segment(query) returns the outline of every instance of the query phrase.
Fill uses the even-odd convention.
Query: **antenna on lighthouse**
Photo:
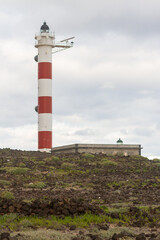
[[[35,46],[38,50],[38,54],[34,58],[37,63],[38,61],[38,104],[35,108],[35,111],[38,112],[38,150],[42,152],[51,152],[52,146],[52,53],[54,53],[73,47],[73,42],[70,41],[75,38],[73,37],[72,37],[62,40],[59,42],[55,42],[55,38],[54,34],[50,33],[50,30],[48,25],[44,22],[40,29],[40,33],[39,34],[35,36],[36,42]]]
[[[54,47],[52,48],[54,48],[52,52],[52,54],[65,50],[69,48],[73,47],[74,42],[72,40],[71,42],[69,41],[73,39],[76,37],[71,37],[66,39],[65,39],[55,43]]]

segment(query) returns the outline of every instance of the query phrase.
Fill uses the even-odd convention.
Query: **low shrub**
[[[59,161],[59,157],[57,156],[53,156],[49,159],[51,159],[51,161]]]
[[[117,164],[117,162],[112,161],[107,158],[103,158],[101,164],[104,165],[111,165],[116,166]]]
[[[16,175],[22,175],[27,173],[29,169],[28,168],[16,167],[5,167],[0,169],[3,171],[7,171],[5,172]]]
[[[94,158],[94,155],[90,153],[86,153],[83,155],[86,159],[90,159]]]
[[[19,162],[19,167],[23,168],[26,167],[26,164],[22,162],[20,164]]]
[[[64,169],[72,169],[77,165],[70,163],[62,163],[61,168]]]
[[[11,184],[11,182],[7,180],[0,180],[0,186],[7,186]]]
[[[1,194],[1,198],[8,200],[11,200],[15,198],[12,192],[7,191],[3,191]]]
[[[44,159],[45,161],[51,163],[58,162],[60,160],[58,156],[50,156],[52,157],[48,157]]]
[[[25,187],[31,188],[35,188],[42,189],[46,187],[46,183],[42,182],[34,182],[36,183],[25,184]]]
[[[156,158],[155,158],[151,161],[156,162],[160,162],[160,159]]]
[[[60,160],[58,156],[52,156],[51,159],[53,161],[59,161]]]
[[[31,221],[27,219],[23,219],[20,223],[20,225],[19,223],[20,227],[25,228],[23,229],[28,228],[29,228],[33,227],[33,223]]]

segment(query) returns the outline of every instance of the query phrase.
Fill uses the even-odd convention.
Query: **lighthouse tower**
[[[38,48],[38,54],[35,58],[35,59],[38,63],[38,104],[37,108],[38,116],[38,150],[42,152],[50,152],[52,147],[52,50],[54,42],[54,35],[50,34],[48,25],[44,22],[40,29],[40,34],[34,37],[37,41],[35,47]]]
[[[38,150],[42,152],[51,152],[52,146],[52,54],[69,48],[73,47],[73,42],[69,42],[75,37],[71,37],[60,41],[56,43],[55,41],[55,37],[54,35],[50,33],[48,25],[44,22],[40,29],[40,34],[35,36],[36,42],[35,47],[38,48],[38,55],[35,56],[35,61],[38,62],[38,106],[35,107],[36,112],[38,112]]]

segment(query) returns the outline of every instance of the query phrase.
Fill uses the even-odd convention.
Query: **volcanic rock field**
[[[160,239],[160,159],[150,160],[144,157],[138,156],[128,156],[126,157],[119,155],[114,156],[102,154],[98,154],[94,155],[86,153],[82,154],[66,154],[56,155],[31,151],[10,150],[12,149],[0,149],[0,212],[1,216],[0,223],[1,239],[71,239],[75,240],[84,239],[141,239]],[[47,238],[41,233],[39,237],[28,235],[31,231],[38,234],[40,230],[49,234]],[[49,231],[57,231],[54,233]]]

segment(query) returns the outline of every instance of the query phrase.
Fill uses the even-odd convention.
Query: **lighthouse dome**
[[[43,32],[49,32],[49,26],[45,23],[47,22],[44,22],[40,29],[42,33]]]

